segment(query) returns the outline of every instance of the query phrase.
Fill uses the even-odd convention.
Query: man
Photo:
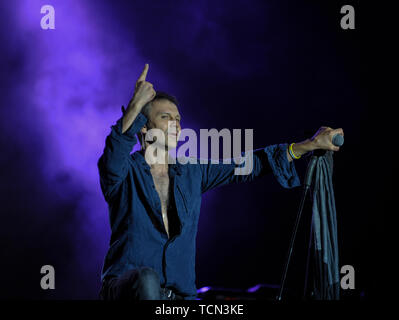
[[[332,144],[332,136],[337,133],[343,134],[343,130],[323,127],[310,139],[294,144],[290,150],[286,144],[275,145],[253,151],[253,171],[247,175],[235,175],[236,164],[211,163],[181,164],[178,160],[171,164],[168,150],[176,147],[181,128],[180,123],[181,116],[175,98],[166,94],[156,94],[152,84],[146,81],[149,66],[147,63],[135,86],[135,93],[121,119],[119,119],[106,139],[104,151],[98,162],[101,188],[109,207],[110,224],[112,231],[109,249],[104,262],[102,273],[102,286],[100,297],[106,300],[145,300],[196,299],[195,272],[195,244],[202,194],[210,189],[233,182],[245,182],[272,172],[283,187],[290,188],[300,185],[293,161],[293,157],[298,158],[305,153],[317,149],[340,150]],[[164,145],[164,153],[160,147],[156,156],[166,160],[153,163],[153,154],[148,151],[152,143],[145,138],[150,129],[157,129],[164,133],[166,139],[153,142]],[[137,141],[136,134],[141,138],[142,150],[129,154]]]

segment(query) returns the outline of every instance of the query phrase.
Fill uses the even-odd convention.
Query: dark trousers
[[[172,288],[161,288],[159,276],[156,271],[148,267],[142,267],[142,268],[130,270],[126,272],[121,276],[107,279],[104,279],[99,296],[101,300],[123,300],[127,301],[144,300],[181,300],[184,298],[174,293]]]

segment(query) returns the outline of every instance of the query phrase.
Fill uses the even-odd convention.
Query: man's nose
[[[176,129],[180,129],[180,123],[179,125],[177,121],[170,121],[169,123],[169,127],[172,128]]]

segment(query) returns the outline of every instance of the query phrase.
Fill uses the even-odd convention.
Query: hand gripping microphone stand
[[[310,160],[308,165],[303,188],[301,200],[294,227],[290,242],[289,248],[284,268],[283,276],[282,276],[280,288],[278,296],[277,295],[276,300],[280,301],[281,300],[286,278],[291,257],[296,236],[304,205],[307,193],[312,183],[314,171],[316,164],[317,160],[320,155],[316,155],[314,152]],[[342,146],[344,141],[343,135],[337,134],[332,138],[332,143],[336,146]]]

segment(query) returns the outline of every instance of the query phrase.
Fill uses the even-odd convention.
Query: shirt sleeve
[[[285,188],[291,188],[295,187],[300,186],[300,181],[295,168],[294,161],[289,162],[286,155],[288,144],[281,144],[269,146],[264,149],[267,155],[270,166],[275,177],[281,186]]]
[[[147,122],[147,118],[140,112],[136,117],[129,129],[122,133],[122,124],[123,116],[118,120],[115,125],[111,126],[111,133],[106,138],[104,151],[97,163],[99,171],[101,188],[106,200],[109,201],[116,192],[122,181],[127,177],[130,154],[137,141],[136,135]]]
[[[208,163],[200,163],[202,174],[202,191],[203,193],[216,187],[231,183],[250,182],[256,178],[261,177],[269,173],[273,174],[281,186],[285,188],[292,188],[300,185],[299,178],[295,169],[294,161],[289,162],[287,158],[286,151],[289,144],[280,144],[268,146],[262,149],[257,149],[246,154],[244,163],[237,166],[233,160],[228,164],[220,162],[218,163],[212,163],[209,159]],[[242,170],[240,175],[239,167]]]

